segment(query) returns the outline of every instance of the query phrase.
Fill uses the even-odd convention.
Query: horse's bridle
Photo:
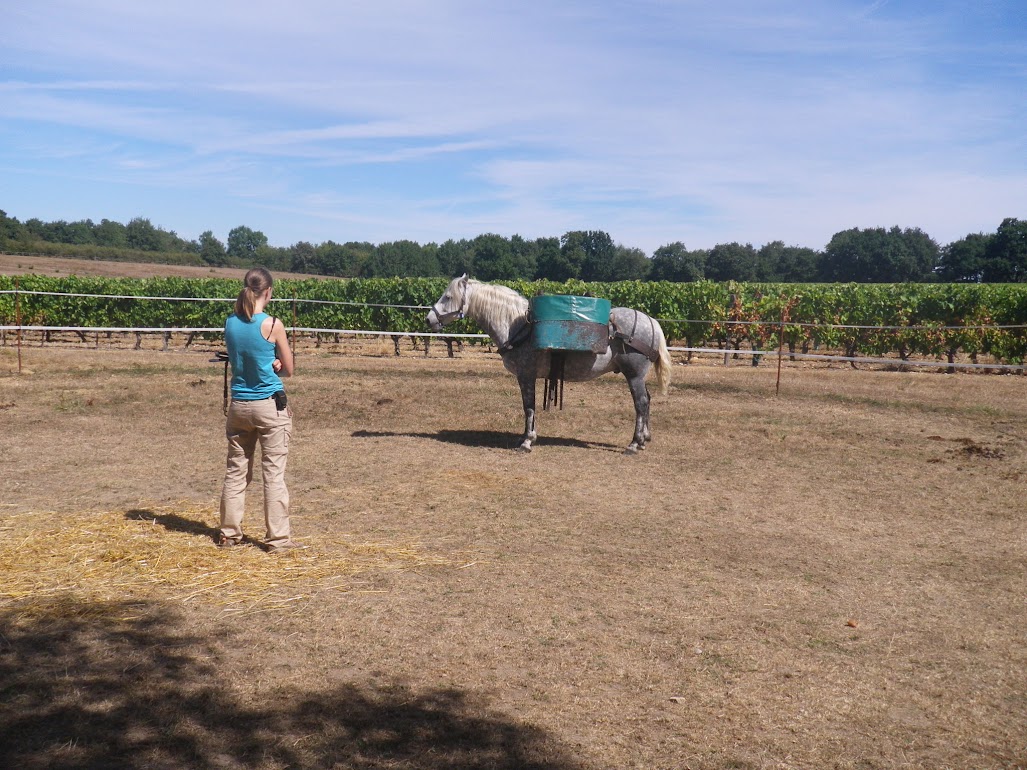
[[[444,326],[454,319],[464,319],[466,310],[468,293],[466,284],[464,284],[460,306],[457,310],[444,313],[440,312],[438,305],[439,300],[433,305],[430,312],[434,313],[437,321],[440,327]]]

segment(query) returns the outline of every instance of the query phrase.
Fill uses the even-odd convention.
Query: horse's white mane
[[[514,290],[504,286],[485,283],[471,279],[469,283],[469,294],[467,314],[475,319],[486,329],[508,331],[516,321],[525,317],[529,307],[529,301]]]

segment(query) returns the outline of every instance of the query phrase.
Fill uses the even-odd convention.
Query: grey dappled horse
[[[427,323],[435,333],[452,320],[465,317],[471,318],[488,334],[499,349],[505,368],[517,378],[523,402],[525,429],[518,449],[529,452],[536,437],[536,380],[548,378],[550,371],[551,354],[549,350],[536,350],[530,342],[529,301],[510,288],[469,279],[466,274],[451,281],[446,290],[427,315]],[[656,320],[641,312],[627,308],[613,308],[610,316],[611,338],[608,350],[604,353],[569,351],[565,353],[564,376],[567,381],[587,381],[611,371],[623,373],[628,382],[636,412],[634,435],[625,453],[633,454],[644,448],[651,435],[649,425],[650,395],[645,385],[645,379],[653,363],[662,394],[666,395],[671,379],[671,361],[662,329]]]

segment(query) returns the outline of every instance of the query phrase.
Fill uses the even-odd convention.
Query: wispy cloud
[[[535,237],[583,227],[604,229],[620,242],[647,250],[678,239],[697,247],[735,240],[758,243],[778,239],[819,248],[839,229],[883,225],[920,226],[943,242],[996,226],[1004,216],[1027,216],[1027,111],[1021,95],[1027,86],[1027,25],[1016,1],[985,3],[725,0],[719,3],[500,2],[385,0],[341,4],[324,0],[152,4],[115,0],[42,0],[0,10],[0,184],[4,209],[17,216],[62,219],[111,217],[127,207],[183,234],[227,230],[242,223],[265,231],[274,242],[461,238],[491,231]],[[82,197],[90,177],[102,192]]]

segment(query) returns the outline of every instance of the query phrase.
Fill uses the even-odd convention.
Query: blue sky
[[[273,246],[332,240],[441,242],[489,232],[533,238],[592,228],[648,253],[675,240],[697,249],[733,241],[824,247],[834,233],[854,227],[920,227],[943,245],[972,232],[994,232],[1004,217],[1027,218],[1027,2],[1012,1],[688,0],[312,0],[274,1],[9,0],[0,6],[0,208],[19,219],[128,221],[137,215],[191,240],[207,229],[223,240],[239,224],[263,231]]]

